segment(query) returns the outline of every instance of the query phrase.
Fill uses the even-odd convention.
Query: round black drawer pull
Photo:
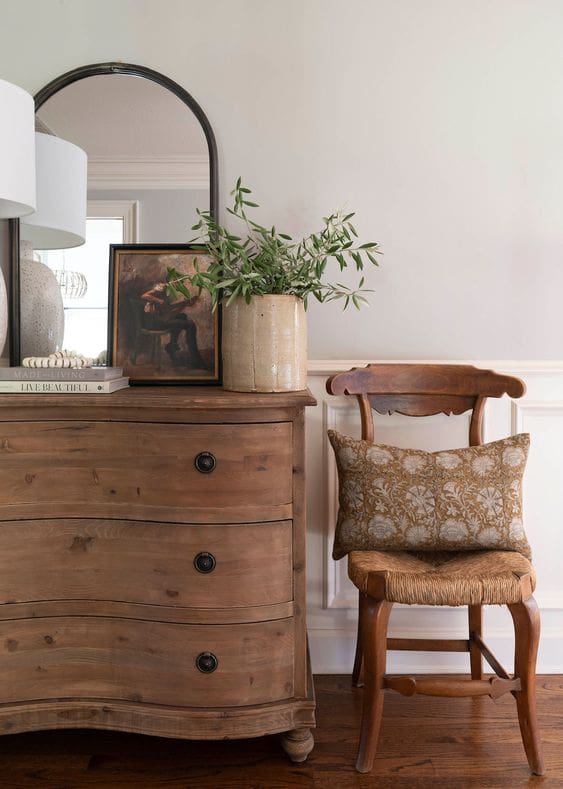
[[[216,565],[216,560],[212,553],[205,552],[199,552],[194,559],[194,565],[197,571],[204,574],[211,573],[215,569]]]
[[[194,461],[196,469],[201,473],[211,473],[216,467],[217,462],[215,457],[212,453],[208,452],[201,452],[195,457],[195,461]]]
[[[218,665],[218,659],[213,653],[209,652],[202,652],[197,656],[196,661],[196,666],[199,671],[203,673],[211,673],[217,669]]]

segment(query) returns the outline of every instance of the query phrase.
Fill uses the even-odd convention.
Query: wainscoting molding
[[[544,673],[563,673],[563,363],[548,361],[477,361],[459,361],[517,376],[526,382],[527,393],[519,402],[505,398],[488,400],[484,426],[485,440],[489,441],[520,432],[531,433],[531,446],[525,481],[524,499],[526,528],[533,550],[538,582],[536,597],[542,613],[542,636],[537,669]],[[313,670],[318,673],[346,673],[351,671],[355,643],[357,592],[347,577],[345,559],[335,563],[330,556],[338,505],[336,468],[326,432],[330,428],[359,437],[360,427],[356,403],[325,394],[325,382],[329,374],[368,364],[366,360],[311,360],[309,364],[309,386],[318,401],[317,407],[308,409],[307,422],[308,530],[308,618]],[[466,444],[468,416],[448,417],[442,415],[414,420],[397,415],[382,417],[376,415],[377,438],[384,443],[433,450]],[[390,635],[410,637],[466,637],[466,609],[395,606],[390,625]],[[468,656],[456,654],[394,652],[389,657],[389,671],[447,672],[467,670]],[[485,613],[485,638],[507,667],[512,665],[513,637],[511,618],[505,608],[489,607]],[[428,360],[434,363],[453,363],[443,360]]]

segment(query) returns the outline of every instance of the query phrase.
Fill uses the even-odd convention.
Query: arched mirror
[[[208,209],[217,216],[217,156],[213,131],[201,107],[181,86],[159,73],[140,66],[118,63],[104,63],[77,68],[48,83],[35,97],[37,131],[72,143],[86,153],[88,159],[86,244],[73,248],[27,251],[25,226],[13,220],[11,251],[11,365],[19,364],[23,356],[44,355],[41,332],[59,331],[58,344],[89,357],[102,357],[107,345],[109,245],[132,244],[173,246],[187,243],[192,235],[190,229],[196,220],[196,209]],[[49,312],[48,298],[38,308],[35,299],[40,293],[43,297],[54,280],[49,272],[43,281],[40,267],[47,267],[55,276],[63,300],[64,329]]]

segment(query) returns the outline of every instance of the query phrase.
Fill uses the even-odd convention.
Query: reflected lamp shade
[[[0,108],[2,119],[0,126],[0,219],[21,217],[34,211],[36,205],[35,141],[34,102],[32,96],[21,88],[4,80],[0,80]]]
[[[81,148],[65,140],[50,134],[36,133],[37,208],[36,212],[22,219],[20,226],[21,239],[32,242],[33,247],[40,250],[63,249],[79,246],[84,243],[86,230],[87,192],[87,155]]]

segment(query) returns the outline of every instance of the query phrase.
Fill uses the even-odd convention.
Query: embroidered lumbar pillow
[[[421,450],[405,449],[358,440],[329,429],[328,436],[335,452],[339,478],[339,511],[332,557],[337,560],[353,550],[412,550],[416,551],[493,549],[518,551],[529,558],[531,553],[522,522],[522,482],[529,446],[529,434],[521,434],[480,446],[430,453]]]

